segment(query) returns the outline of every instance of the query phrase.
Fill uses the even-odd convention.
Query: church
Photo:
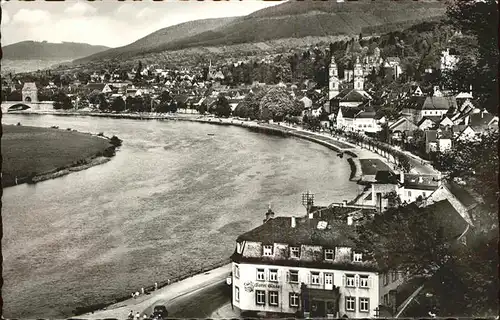
[[[348,88],[340,91],[340,82],[337,65],[333,56],[332,55],[329,71],[329,99],[333,108],[340,107],[357,107],[373,99],[364,89],[364,76],[363,67],[357,56],[352,73],[353,76],[351,80],[349,69],[345,71],[349,76],[344,80],[348,82]],[[353,85],[351,87],[351,81]]]

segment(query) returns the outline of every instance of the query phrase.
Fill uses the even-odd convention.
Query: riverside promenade
[[[91,319],[109,319],[113,318],[118,319],[127,319],[130,311],[134,313],[139,312],[142,320],[145,311],[151,310],[155,305],[165,305],[168,311],[170,302],[186,296],[194,294],[203,289],[212,286],[225,282],[231,271],[231,263],[223,266],[185,279],[171,284],[145,295],[140,295],[136,298],[131,298],[116,304],[108,306],[105,310],[100,310],[78,316],[78,318]]]

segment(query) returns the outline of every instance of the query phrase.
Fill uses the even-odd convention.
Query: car
[[[168,317],[168,312],[165,306],[163,305],[158,305],[154,307],[153,312],[153,316],[156,317],[160,317],[164,319]]]

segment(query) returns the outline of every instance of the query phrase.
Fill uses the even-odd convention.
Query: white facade
[[[331,62],[329,69],[329,100],[330,100],[335,97],[339,94],[339,88],[340,80],[338,77],[338,70],[333,56],[332,55]]]
[[[455,69],[456,65],[458,62],[458,57],[454,55],[450,55],[449,50],[450,49],[446,49],[446,51],[442,51],[441,62],[440,66],[443,71],[447,70],[451,70]]]
[[[382,130],[376,119],[372,118],[355,118],[353,122],[354,130],[358,130],[366,132],[375,133]]]
[[[339,287],[340,298],[338,315],[332,311],[327,316],[332,318],[346,315],[350,318],[356,318],[375,317],[375,310],[379,305],[379,274],[374,272],[351,271],[324,269],[317,269],[289,266],[280,266],[260,264],[233,263],[233,304],[241,310],[270,312],[294,314],[303,307],[301,283],[305,284],[311,289],[317,289],[333,292],[334,287]]]
[[[405,202],[409,204],[410,203],[415,202],[420,195],[423,199],[429,197],[432,193],[434,191],[430,190],[414,189],[411,188],[399,187],[397,193],[403,203]]]

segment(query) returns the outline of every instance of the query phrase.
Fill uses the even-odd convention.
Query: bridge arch
[[[29,109],[32,107],[28,105],[23,103],[17,103],[15,104],[14,104],[9,107],[8,106],[7,112],[9,111],[20,110],[24,110]]]

